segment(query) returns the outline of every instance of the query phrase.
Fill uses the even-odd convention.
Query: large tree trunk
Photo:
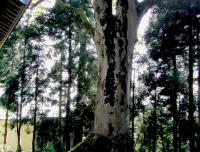
[[[97,96],[95,112],[94,128],[94,132],[93,136],[95,152],[128,152],[132,151],[132,140],[129,134],[129,121],[128,117],[129,113],[130,91],[130,84],[132,65],[132,57],[134,46],[136,42],[137,31],[138,25],[141,19],[144,14],[152,4],[153,0],[146,0],[138,4],[135,0],[119,0],[115,1],[111,0],[94,0],[95,22],[95,43],[97,51],[98,59],[98,73]]]
[[[132,59],[133,46],[136,40],[137,19],[137,15],[135,3],[126,0],[122,0],[118,1],[116,8],[116,15],[112,15],[112,0],[105,1],[103,0],[96,0],[94,4],[96,15],[95,13],[96,28],[95,35],[96,45],[98,57],[98,80],[97,97],[95,114],[94,131],[96,135],[105,137],[114,142],[110,149],[114,152],[120,151],[121,152],[125,152],[132,151],[131,137],[129,136],[128,125],[129,120],[128,117],[128,109],[130,90],[130,86]]]
[[[112,141],[112,145],[111,149],[113,152],[117,151],[124,152],[132,150],[132,141],[129,135],[128,126],[129,119],[128,118],[129,112],[128,112],[130,93],[130,84],[132,64],[132,58],[133,50],[136,40],[138,24],[140,18],[138,13],[137,15],[136,2],[133,0],[119,0],[116,2],[116,8],[112,8],[115,4],[112,4],[113,0],[95,0],[94,5],[96,26],[95,33],[95,40],[98,57],[98,80],[97,97],[95,113],[94,131],[95,135],[105,137]],[[111,12],[116,12],[115,14]]]

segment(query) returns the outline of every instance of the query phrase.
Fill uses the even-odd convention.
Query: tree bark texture
[[[93,143],[87,151],[88,152],[92,151],[99,152],[131,152],[133,147],[131,137],[129,134],[129,120],[128,118],[129,114],[130,90],[130,84],[132,69],[132,58],[134,46],[136,42],[137,32],[138,25],[142,17],[153,4],[153,0],[144,0],[143,2],[139,3],[134,0],[117,0],[115,5],[113,0],[94,0],[95,24],[95,42],[98,58],[97,98],[95,110],[94,131],[90,139],[92,138],[92,140],[86,141],[80,144],[71,151],[81,151],[81,149],[90,143]]]
[[[132,56],[134,47],[136,40],[138,24],[141,18],[142,11],[138,15],[136,1],[132,0],[117,0],[116,4],[116,8],[114,8],[116,13],[112,14],[113,10],[112,5],[113,0],[94,0],[95,20],[95,41],[98,57],[98,82],[96,107],[95,111],[94,134],[100,136],[107,137],[113,144],[111,150],[114,152],[127,152],[132,150],[131,138],[129,135],[128,126],[129,118],[128,120],[129,111],[128,111],[130,99],[130,84],[132,68]]]
[[[130,47],[135,43],[136,37],[136,24],[135,21],[130,23],[135,23],[135,25],[128,25],[128,15],[132,15],[131,19],[136,19],[136,12],[134,13],[129,11],[129,4],[127,0],[123,1],[118,1],[116,15],[112,15],[112,0],[96,0],[94,6],[95,4],[95,18],[96,24],[95,39],[98,56],[98,86],[96,106],[95,117],[95,124],[94,129],[95,133],[105,136],[115,136],[128,133],[128,118],[127,120],[128,112],[128,106],[130,90],[131,64],[133,47],[134,46]],[[132,9],[136,11],[134,3]],[[131,32],[135,33],[130,35]],[[132,16],[133,13],[135,16]]]

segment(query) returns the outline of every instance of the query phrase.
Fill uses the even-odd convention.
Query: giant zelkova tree
[[[124,152],[128,152],[132,150],[132,143],[131,138],[129,135],[129,122],[128,115],[130,92],[130,84],[132,68],[132,57],[133,51],[137,38],[137,29],[142,17],[153,4],[154,0],[145,0],[141,2],[134,0],[94,0],[95,25],[94,32],[94,37],[98,58],[98,72],[96,106],[95,110],[94,133],[92,136],[95,142],[94,150],[98,152],[100,151]],[[62,6],[69,10],[70,9],[82,16],[82,18],[85,23],[86,28],[90,27],[87,21],[87,17],[84,17],[84,11],[82,14],[80,9],[76,9],[70,8],[67,4],[63,4],[62,0],[57,0]]]

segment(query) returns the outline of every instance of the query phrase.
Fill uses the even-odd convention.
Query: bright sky
[[[140,24],[138,31],[138,42],[135,48],[135,49],[138,53],[138,50],[141,54],[145,54],[146,52],[146,48],[143,42],[143,37],[144,33],[148,26],[150,14],[150,10],[143,18]],[[50,8],[54,5],[55,1],[56,0],[46,0],[46,1],[42,3],[42,6],[46,8],[46,7]],[[48,115],[49,116],[56,116],[57,114],[58,108],[54,106]],[[27,106],[23,108],[23,116],[31,115],[29,113],[30,106]],[[0,119],[4,119],[5,117],[5,112],[0,106]],[[2,93],[2,88],[0,88],[0,97]],[[38,0],[33,0],[33,2],[35,2]],[[34,12],[37,13],[36,9]],[[11,115],[11,117],[13,116],[15,115]],[[139,0],[141,1],[143,0]]]

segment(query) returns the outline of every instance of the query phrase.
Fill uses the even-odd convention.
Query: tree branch
[[[76,8],[69,5],[65,3],[61,0],[57,0],[58,5],[59,4],[61,8],[65,10],[70,11],[80,16],[80,17],[83,22],[85,29],[92,35],[94,35],[94,28],[92,24],[89,20],[87,16],[86,15],[85,11],[84,10],[80,8]]]
[[[142,20],[141,19],[144,15],[145,14],[146,14],[149,9],[154,5],[155,0],[145,0],[137,4],[137,9],[138,21]]]
[[[30,9],[32,9],[36,7],[38,5],[44,1],[46,0],[38,0],[37,2],[31,5]]]

